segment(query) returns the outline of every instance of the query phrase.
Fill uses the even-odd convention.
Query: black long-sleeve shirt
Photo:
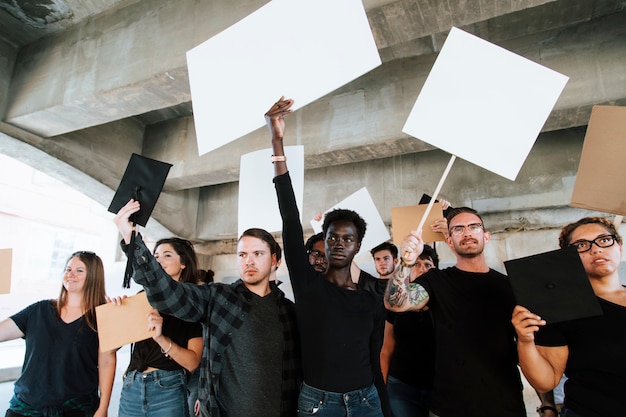
[[[304,245],[303,232],[289,174],[287,173],[274,178],[283,224],[283,241],[286,263],[289,271],[296,302],[296,315],[301,341],[304,382],[313,387],[334,392],[348,392],[369,386],[373,383],[380,350],[380,340],[383,309],[377,297],[369,291],[361,290],[350,290],[334,285],[316,272],[310,264]]]

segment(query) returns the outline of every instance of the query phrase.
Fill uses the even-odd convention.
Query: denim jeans
[[[124,376],[119,407],[119,417],[188,417],[186,377],[184,371],[180,370],[176,371],[154,370],[156,371],[144,372],[130,371]]]
[[[345,393],[336,393],[317,389],[303,383],[301,387],[298,403],[298,416],[337,417],[383,417],[380,399],[377,391],[374,385],[366,388]]]
[[[387,390],[393,417],[428,417],[429,413],[429,409],[432,402],[433,391],[419,389],[405,383],[390,375],[389,374],[387,384]]]

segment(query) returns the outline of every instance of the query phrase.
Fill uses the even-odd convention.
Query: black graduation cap
[[[140,203],[140,208],[139,212],[132,214],[130,218],[134,225],[137,224],[145,226],[155,206],[164,184],[172,164],[162,162],[133,153],[128,164],[117,190],[107,211],[117,214],[121,208],[125,205],[132,199]],[[130,245],[131,249],[127,255],[128,259],[124,280],[124,287],[129,289],[132,272],[132,257],[134,245],[135,233],[133,228]]]
[[[431,202],[432,197],[426,194],[422,194],[421,198],[418,204],[427,204]],[[443,213],[444,217],[447,217],[447,214],[454,208],[452,207],[451,206],[444,210],[443,209]],[[439,200],[435,200],[435,202],[439,202]]]
[[[579,255],[575,248],[571,247],[566,248],[512,260],[504,262],[517,303],[527,308],[532,312],[538,315],[548,323],[554,323],[581,318],[595,316],[603,314],[601,307],[590,283]]]

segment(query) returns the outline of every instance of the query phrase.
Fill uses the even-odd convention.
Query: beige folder
[[[145,292],[142,292],[122,300],[122,305],[117,305],[110,303],[104,304],[96,307],[96,313],[100,350],[104,352],[122,347],[127,344],[147,339],[154,335],[154,331],[148,331],[148,320],[147,315],[153,309],[148,302]]]

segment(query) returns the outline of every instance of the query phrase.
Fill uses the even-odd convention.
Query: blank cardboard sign
[[[261,228],[271,233],[282,231],[282,218],[279,211],[275,188],[273,181],[275,175],[274,166],[271,162],[272,149],[269,148],[241,155],[240,169],[238,215],[238,233],[239,237],[248,228]],[[288,146],[284,148],[298,208],[302,216],[304,176],[304,146]]]
[[[410,206],[394,207],[391,209],[392,225],[393,244],[400,245],[403,240],[410,232],[414,230],[427,209],[428,204],[421,204]],[[422,238],[424,242],[432,242],[445,240],[443,234],[433,232],[430,227],[436,220],[444,217],[441,202],[434,203],[424,223]]]
[[[0,249],[0,294],[6,294],[10,293],[11,285],[12,261],[12,248],[6,249]]]
[[[621,215],[626,215],[626,149],[626,107],[612,106],[593,106],[585,137],[581,156],[570,205],[576,207]]]
[[[326,213],[335,209],[347,209],[352,210],[359,214],[365,221],[367,225],[365,236],[361,244],[359,254],[364,254],[379,244],[386,241],[390,238],[388,231],[366,187],[365,186],[325,212]],[[311,223],[315,233],[321,232],[323,221],[318,221],[312,220]]]
[[[382,63],[361,0],[273,0],[234,25],[187,52],[187,59],[199,155],[204,154],[251,132],[264,125],[264,114],[281,95],[295,100],[294,111],[363,75]]]
[[[147,339],[154,335],[154,331],[148,331],[148,320],[147,315],[153,309],[148,302],[146,294],[143,291],[135,295],[122,300],[122,305],[117,305],[110,303],[104,304],[96,307],[96,317],[97,321],[100,350],[104,352],[116,349],[127,344]]]
[[[461,30],[453,26],[404,125],[403,132],[511,180],[515,179],[567,81],[568,77]]]

